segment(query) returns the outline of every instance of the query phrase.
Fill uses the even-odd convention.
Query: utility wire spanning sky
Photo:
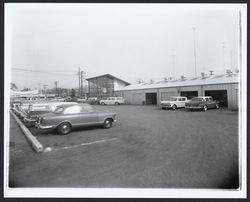
[[[6,4],[7,37],[9,37],[10,57],[11,79],[19,88],[28,87],[34,89],[46,83],[49,88],[54,86],[54,82],[58,80],[58,87],[78,88],[78,78],[77,74],[79,66],[86,74],[86,78],[108,73],[134,84],[139,79],[146,81],[152,79],[156,81],[163,80],[164,77],[174,77],[178,78],[182,75],[189,77],[195,76],[194,42],[195,42],[197,74],[211,70],[216,74],[226,73],[226,69],[238,69],[239,39],[239,7],[230,5],[201,5],[139,4]]]

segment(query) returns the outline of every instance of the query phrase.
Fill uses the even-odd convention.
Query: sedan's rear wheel
[[[115,105],[120,105],[120,103],[119,102],[115,102]]]
[[[206,104],[203,108],[203,111],[207,111],[207,107]]]
[[[110,119],[106,119],[104,122],[103,126],[105,126],[103,127],[107,129],[112,127],[112,120]]]
[[[72,128],[70,124],[66,122],[65,123],[61,123],[57,128],[57,132],[62,135],[66,135],[70,133]]]
[[[173,111],[174,110],[178,107],[174,104],[173,106],[172,106]]]
[[[101,105],[105,105],[105,103],[103,102],[101,102]]]

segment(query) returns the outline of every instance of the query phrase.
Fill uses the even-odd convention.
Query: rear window
[[[64,114],[76,114],[81,112],[82,108],[81,106],[71,106],[73,107],[69,107],[64,110]]]

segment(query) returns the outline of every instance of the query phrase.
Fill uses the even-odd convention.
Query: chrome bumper
[[[37,119],[32,119],[25,117],[24,120],[24,122],[28,123],[32,123],[36,122]]]
[[[53,126],[49,125],[50,126],[44,126],[36,122],[35,125],[35,127],[41,130],[44,130],[53,129]]]

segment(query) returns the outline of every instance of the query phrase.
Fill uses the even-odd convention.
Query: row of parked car
[[[105,128],[110,128],[115,121],[116,123],[116,113],[107,111],[103,111],[94,109],[90,104],[73,102],[44,102],[42,103],[27,103],[13,104],[12,107],[13,112],[19,117],[22,121],[30,126],[34,126],[41,130],[45,130],[54,129],[60,134],[65,135],[71,132],[74,127],[87,126],[97,125],[101,125]]]
[[[60,134],[66,135],[71,132],[74,127],[85,126],[97,125],[101,125],[105,128],[110,128],[115,121],[116,123],[116,113],[105,110],[106,111],[97,110],[87,103],[67,102],[59,102],[47,101],[39,102],[40,101],[32,103],[30,102],[12,103],[12,110],[23,122],[36,127],[41,130],[55,129]],[[210,96],[199,97],[195,97],[190,100],[185,97],[171,97],[170,100],[164,101],[161,102],[161,109],[169,109],[186,108],[191,110],[194,109],[201,109],[205,111],[210,108],[219,108],[219,103]],[[124,99],[121,97],[112,97],[100,101],[100,104],[104,105],[109,104],[113,104],[115,105],[124,103]]]
[[[187,99],[187,97],[179,96],[175,96],[177,97],[172,97],[168,100],[164,101],[161,101],[161,108],[164,109],[170,109],[185,108],[191,110],[201,110],[206,111],[209,109],[214,108],[218,109],[219,107],[219,102],[215,100],[210,96],[205,96],[195,97],[190,100]]]

